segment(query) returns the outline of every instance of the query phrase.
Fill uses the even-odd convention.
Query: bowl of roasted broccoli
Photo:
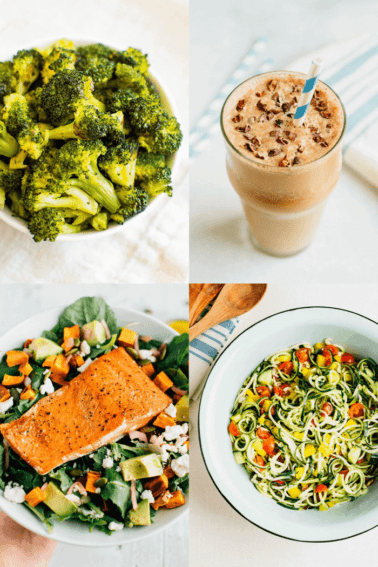
[[[172,181],[177,169],[177,153],[183,139],[174,102],[162,81],[150,67],[147,56],[137,49],[117,47],[76,38],[45,41],[33,46],[25,46],[12,57],[0,63],[0,219],[32,237],[35,242],[92,238],[115,232],[140,214],[163,194],[172,196]]]

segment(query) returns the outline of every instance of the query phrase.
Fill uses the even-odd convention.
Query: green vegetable
[[[59,324],[61,328],[68,327],[75,325],[83,326],[84,324],[94,320],[100,321],[104,319],[108,326],[111,334],[117,333],[118,329],[116,317],[110,307],[105,302],[103,299],[94,297],[85,297],[79,299],[74,303],[65,309],[59,319]]]

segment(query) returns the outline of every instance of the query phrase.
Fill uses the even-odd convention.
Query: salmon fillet
[[[145,425],[171,403],[171,399],[159,389],[121,346],[95,360],[85,371],[59,390],[43,398],[17,420],[0,426],[0,431],[15,452],[42,476],[58,466],[92,452],[102,446],[119,439],[127,433]]]

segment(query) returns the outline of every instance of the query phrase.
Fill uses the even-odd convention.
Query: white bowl
[[[108,229],[104,231],[97,231],[93,229],[88,229],[80,233],[63,235],[58,236],[57,241],[61,242],[66,241],[72,242],[80,240],[100,238],[113,234],[123,229],[126,225],[130,226],[129,223],[134,222],[143,215],[145,211],[128,220],[122,225],[111,222]],[[175,116],[180,122],[178,109],[173,99],[167,86],[155,70],[150,67],[148,75],[156,88],[161,98],[163,106],[170,116]],[[20,218],[13,216],[9,208],[5,207],[0,213],[0,219],[16,229],[32,237],[27,227],[27,222]],[[120,51],[127,49],[128,45],[115,44],[110,40],[98,38],[90,38],[82,36],[75,36],[67,38],[77,46],[95,43],[102,43]],[[43,49],[58,41],[62,37],[54,37],[45,39],[28,43],[28,44],[20,46],[18,50],[29,49],[36,47]],[[172,169],[172,186],[178,175],[180,150],[169,157],[166,165]],[[16,53],[5,50],[0,50],[0,61],[11,60]],[[152,211],[166,196],[164,195],[158,195],[146,209]]]
[[[251,483],[245,469],[235,462],[227,430],[230,415],[236,395],[247,376],[264,358],[281,349],[307,341],[313,344],[331,336],[335,342],[344,345],[346,350],[359,357],[371,357],[378,361],[378,324],[364,316],[345,310],[329,307],[304,307],[275,314],[253,325],[238,336],[226,349],[215,364],[207,380],[202,397],[199,414],[199,431],[202,454],[208,471],[215,485],[221,494],[236,511],[253,524],[273,534],[293,540],[308,542],[326,542],[344,539],[360,534],[378,526],[378,482],[369,488],[367,494],[353,501],[339,505],[325,512],[315,510],[295,511],[279,506],[275,501],[260,494]]]
[[[185,495],[186,502],[184,506],[169,510],[160,509],[154,519],[154,523],[149,526],[141,527],[125,528],[121,531],[116,531],[110,536],[95,529],[90,534],[87,526],[73,520],[62,522],[55,521],[53,531],[50,535],[40,520],[24,506],[13,503],[4,498],[0,489],[0,507],[7,515],[26,528],[45,537],[67,544],[96,547],[114,546],[128,543],[145,538],[167,528],[189,511],[189,496]],[[0,350],[1,354],[19,345],[25,338],[39,336],[45,330],[53,328],[57,323],[59,316],[64,308],[58,307],[33,316],[13,328],[0,338]],[[163,342],[172,340],[178,333],[169,326],[150,316],[131,309],[113,308],[118,324],[122,326],[135,322],[140,322],[138,326],[133,327],[140,334],[150,335]]]

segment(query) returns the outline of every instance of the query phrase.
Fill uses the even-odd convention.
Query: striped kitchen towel
[[[378,187],[378,146],[376,142],[378,138],[378,34],[360,36],[329,46],[296,61],[287,67],[291,70],[306,72],[310,62],[315,57],[321,57],[325,63],[320,79],[334,89],[341,99],[345,107],[347,116],[347,127],[344,139],[344,163],[366,178],[371,183]]]
[[[215,361],[224,348],[230,343],[241,319],[235,318],[226,321],[215,326],[191,341],[189,345],[190,361],[190,393],[194,402],[200,395],[200,388],[210,371]]]

